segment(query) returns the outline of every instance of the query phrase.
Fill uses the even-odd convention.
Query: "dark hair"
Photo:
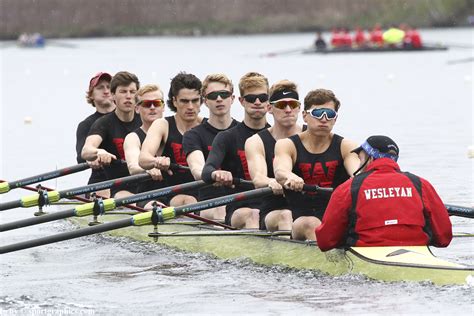
[[[167,105],[171,111],[176,112],[177,110],[173,103],[173,99],[178,95],[180,90],[183,89],[197,90],[200,95],[202,84],[199,78],[192,74],[189,74],[184,72],[180,72],[173,78],[172,78],[168,95]]]
[[[118,86],[127,86],[134,82],[136,85],[137,91],[140,87],[140,83],[136,75],[126,71],[120,71],[113,76],[111,81],[110,84],[110,88],[112,93],[115,94],[116,90]]]
[[[334,103],[336,112],[339,110],[340,106],[340,102],[336,97],[334,93],[330,90],[324,89],[317,89],[309,92],[306,96],[304,100],[304,110],[308,110],[314,105],[322,105],[324,104],[332,101]]]

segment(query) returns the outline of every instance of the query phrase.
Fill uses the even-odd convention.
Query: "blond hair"
[[[273,84],[270,89],[270,96],[274,94],[275,92],[284,91],[293,91],[297,93],[298,93],[297,86],[295,83],[286,79],[283,79]]]
[[[242,77],[239,82],[239,86],[240,96],[244,96],[245,91],[248,90],[258,88],[265,88],[268,93],[269,86],[268,79],[264,76],[261,74],[257,72],[249,72]]]
[[[230,88],[230,92],[232,92],[233,94],[234,88],[232,81],[224,74],[220,73],[215,73],[217,74],[211,74],[207,76],[206,77],[203,82],[202,85],[201,91],[201,95],[204,96],[205,92],[208,87],[210,83],[215,82],[221,83]]]
[[[146,85],[145,85],[137,91],[135,97],[137,104],[139,101],[139,97],[140,97],[147,93],[156,91],[160,92],[163,97],[163,92],[159,86],[155,84],[148,84]]]

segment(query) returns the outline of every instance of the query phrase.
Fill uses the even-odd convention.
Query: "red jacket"
[[[439,247],[447,247],[452,239],[452,227],[446,208],[433,187],[428,181],[418,177],[422,194],[421,198],[415,185],[405,174],[400,172],[398,164],[389,158],[382,158],[374,161],[369,165],[365,173],[347,181],[339,186],[333,193],[320,226],[316,228],[317,244],[322,251],[342,246],[389,246],[412,245],[426,245],[430,244]],[[353,211],[351,194],[356,192],[357,184],[362,179],[358,193],[356,206]]]

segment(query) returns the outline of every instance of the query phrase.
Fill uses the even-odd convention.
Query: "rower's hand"
[[[295,191],[302,191],[303,189],[304,184],[305,184],[303,179],[292,173],[287,177],[287,179],[283,186],[286,190],[287,189]]]
[[[102,167],[100,163],[99,162],[98,157],[96,160],[92,161],[87,161],[88,165],[92,168],[90,169],[101,169]]]
[[[275,179],[271,179],[269,183],[268,184],[268,188],[269,186],[272,190],[274,195],[283,195],[283,188]]]
[[[233,187],[233,177],[231,172],[223,170],[217,170],[212,172],[212,178],[218,186],[219,185]]]
[[[117,159],[116,156],[110,153],[103,149],[98,149],[97,152],[97,160],[96,158],[97,163],[101,166],[109,166],[112,161]]]
[[[162,171],[156,168],[154,168],[146,171],[149,175],[150,175],[153,180],[157,181],[161,181],[163,180],[163,176],[161,172]]]
[[[173,173],[170,168],[170,163],[171,165],[170,159],[169,157],[163,156],[158,156],[160,157],[155,157],[154,168],[164,171],[168,171],[167,172],[170,176],[174,174]]]

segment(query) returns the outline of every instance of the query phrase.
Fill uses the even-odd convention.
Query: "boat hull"
[[[453,263],[434,257],[428,247],[422,246],[398,247],[353,247],[346,251],[337,249],[324,253],[313,243],[293,241],[286,238],[276,237],[234,236],[174,236],[172,237],[158,237],[156,242],[171,247],[189,252],[205,253],[223,259],[237,259],[244,258],[263,265],[277,265],[297,269],[307,269],[320,271],[331,275],[354,274],[362,274],[372,279],[386,281],[429,281],[439,285],[450,284],[465,284],[469,282],[474,268]],[[142,226],[125,228],[109,232],[110,236],[127,237],[139,241],[154,242],[154,238],[148,236],[153,230],[153,226]],[[158,231],[165,234],[190,232],[209,231],[205,226],[199,226],[173,224],[169,225],[159,225]],[[101,217],[101,221],[119,220],[124,215],[107,215]],[[72,221],[82,226],[89,222],[89,218],[77,218]],[[217,234],[222,230],[211,230]]]
[[[445,51],[449,49],[445,46],[424,46],[420,48],[414,48],[392,47],[371,47],[349,48],[330,48],[322,50],[310,49],[303,52],[305,54],[328,54],[361,53],[376,53],[399,52],[416,52],[439,51]]]

